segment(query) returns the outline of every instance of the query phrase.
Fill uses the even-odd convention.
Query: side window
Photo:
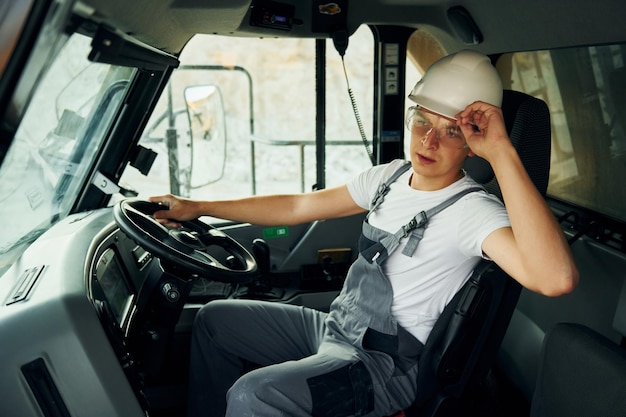
[[[546,101],[551,111],[552,127],[552,138],[551,169],[548,195],[623,221],[626,220],[626,189],[620,180],[626,176],[626,45],[605,46],[519,53],[502,56],[498,62],[498,67],[503,78],[505,88],[522,91]]]
[[[194,37],[181,55],[181,67],[175,71],[149,122],[140,144],[157,152],[158,156],[146,179],[129,166],[121,180],[144,197],[155,193],[172,192],[188,197],[209,199],[244,197],[252,194],[293,193],[311,190],[316,181],[316,166],[315,39],[232,38],[207,35]],[[326,48],[326,154],[325,177],[326,187],[342,184],[371,164],[361,138],[349,96],[341,60],[329,39]],[[373,35],[365,25],[352,36],[344,58],[350,85],[367,138],[371,144],[373,127]]]

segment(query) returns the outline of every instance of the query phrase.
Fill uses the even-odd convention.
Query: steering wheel
[[[116,204],[113,209],[114,218],[119,228],[142,247],[164,262],[164,267],[173,266],[191,274],[224,282],[235,283],[248,282],[258,277],[257,263],[248,250],[231,237],[219,230],[198,220],[180,222],[181,228],[167,228],[152,217],[155,212],[167,208],[161,204],[137,199],[127,199]]]

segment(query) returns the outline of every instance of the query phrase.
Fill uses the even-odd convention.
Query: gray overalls
[[[338,417],[359,416],[378,417],[392,414],[409,406],[416,396],[417,362],[423,345],[405,330],[398,326],[391,313],[393,294],[391,284],[383,272],[381,265],[398,246],[402,237],[410,237],[402,253],[411,257],[420,240],[429,217],[449,206],[462,196],[480,188],[470,188],[452,197],[428,212],[421,212],[394,234],[374,227],[365,219],[359,244],[359,256],[350,269],[341,292],[333,302],[328,314],[300,307],[246,300],[232,300],[209,303],[198,315],[203,317],[195,321],[192,354],[190,416],[219,415],[224,412],[204,413],[208,403],[216,404],[233,381],[237,380],[228,393],[228,416],[293,416]],[[392,183],[411,166],[407,163],[395,172],[380,188],[370,206],[370,213],[378,208]],[[244,359],[264,366],[237,379],[244,366],[233,358]],[[220,382],[206,377],[207,371],[219,376]],[[203,384],[205,391],[198,393],[194,384]],[[203,402],[193,396],[204,396]],[[194,363],[201,365],[194,370]]]

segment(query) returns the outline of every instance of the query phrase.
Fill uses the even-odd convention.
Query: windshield
[[[85,185],[89,170],[123,97],[133,70],[101,64],[95,64],[88,61],[91,39],[75,33],[56,56],[34,94],[0,170],[0,216],[8,227],[4,227],[0,236],[0,274],[4,271],[28,244],[69,213],[78,194]]]
[[[168,192],[187,197],[206,199],[226,199],[244,197],[252,194],[295,193],[320,188],[318,170],[324,170],[326,188],[342,184],[372,164],[359,130],[360,123],[370,148],[373,135],[374,67],[374,40],[371,30],[363,25],[351,38],[345,57],[345,72],[339,55],[329,39],[326,43],[325,133],[325,162],[317,162],[316,135],[316,104],[314,99],[316,88],[316,41],[312,39],[263,38],[259,39],[225,37],[216,35],[198,35],[189,42],[180,57],[181,65],[173,74],[168,87],[157,104],[139,143],[158,154],[147,178],[130,165],[120,180],[121,185],[137,191],[141,198]],[[347,74],[352,92],[348,92]],[[354,117],[358,111],[358,124]]]

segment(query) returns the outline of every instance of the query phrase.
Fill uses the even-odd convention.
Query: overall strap
[[[393,183],[404,173],[411,167],[410,161],[406,161],[403,165],[398,168],[389,178],[380,185],[374,197],[371,202],[369,211],[370,213],[377,209],[379,205],[383,202],[385,196],[389,191],[389,186]]]
[[[404,225],[394,234],[389,234],[376,244],[361,253],[370,262],[376,262],[381,265],[399,244],[401,239],[410,235],[409,240],[402,252],[405,256],[412,256],[423,237],[426,226],[431,217],[447,208],[464,196],[472,192],[481,191],[485,190],[480,187],[472,187],[461,191],[428,210],[422,211],[412,218],[408,223]]]
[[[484,190],[480,187],[471,187],[460,192],[452,196],[441,203],[425,212],[423,211],[417,214],[410,222],[403,226],[396,234],[400,233],[401,237],[405,237],[411,234],[407,243],[402,253],[407,256],[412,256],[417,248],[419,243],[423,237],[426,225],[433,216],[447,208],[464,196],[470,193]]]

